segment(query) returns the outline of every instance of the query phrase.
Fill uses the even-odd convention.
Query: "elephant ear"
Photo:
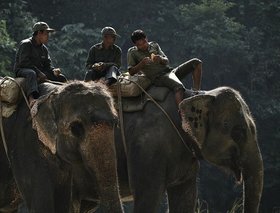
[[[33,111],[33,127],[37,132],[39,140],[54,154],[56,153],[56,145],[58,130],[56,119],[56,115],[54,105],[53,103],[55,99],[56,94],[52,92],[52,94],[47,95],[40,98],[33,107],[32,110],[34,108],[36,112],[34,113]]]
[[[179,108],[180,110],[182,121],[182,127],[186,133],[187,132],[192,135],[196,138],[199,145],[201,147],[204,141],[206,136],[209,113],[209,109],[211,106],[215,98],[215,96],[211,95],[198,95],[183,100],[180,104]]]

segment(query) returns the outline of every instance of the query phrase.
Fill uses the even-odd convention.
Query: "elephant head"
[[[207,92],[203,95],[194,96],[183,100],[180,105],[180,109],[182,120],[182,126],[184,130],[190,133],[195,137],[201,148],[201,153],[204,159],[220,167],[222,167],[233,172],[238,182],[243,182],[243,197],[244,211],[252,213],[258,211],[263,185],[263,164],[261,154],[258,145],[256,128],[251,114],[247,105],[238,92],[228,87],[222,87]]]
[[[104,212],[122,212],[122,210],[118,188],[116,165],[116,156],[114,142],[114,125],[116,121],[116,112],[113,106],[112,98],[102,84],[91,84],[76,81],[59,87],[52,92],[40,98],[37,105],[37,113],[33,118],[33,122],[38,133],[38,137],[51,152],[58,155],[63,160],[71,164],[82,164],[91,176],[92,175],[97,184],[100,200],[100,205]]]

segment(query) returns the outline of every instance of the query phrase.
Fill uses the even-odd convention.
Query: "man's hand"
[[[144,58],[135,66],[129,69],[130,76],[131,75],[133,75],[139,72],[144,66],[152,63],[152,61],[150,57],[146,57]]]
[[[162,61],[162,57],[159,55],[152,54],[151,56],[151,60],[156,63],[161,63]]]
[[[152,63],[152,62],[151,58],[147,57],[146,57],[144,58],[143,58],[141,62],[140,62],[142,66],[147,65],[151,63]]]
[[[55,68],[53,69],[53,73],[55,76],[59,76],[61,73],[61,72],[60,68]]]
[[[39,72],[37,75],[37,81],[40,83],[45,82],[47,80],[47,76],[42,72]]]
[[[104,63],[102,62],[98,62],[100,63],[96,63],[92,65],[92,67],[94,70],[101,71],[104,69]]]

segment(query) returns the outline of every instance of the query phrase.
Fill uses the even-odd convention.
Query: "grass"
[[[195,212],[196,213],[210,213],[209,209],[208,204],[206,201],[198,199],[197,204],[197,208]],[[243,209],[243,207],[242,198],[238,199],[234,202],[234,203],[231,209],[226,212],[227,213],[241,213]]]

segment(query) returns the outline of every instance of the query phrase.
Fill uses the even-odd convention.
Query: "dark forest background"
[[[126,70],[126,50],[131,46],[130,35],[133,30],[141,28],[147,33],[149,40],[157,41],[170,59],[171,65],[175,66],[193,57],[199,57],[203,62],[203,76],[202,89],[206,90],[225,85],[230,86],[240,91],[247,102],[255,118],[257,126],[260,146],[264,161],[265,171],[264,188],[261,206],[261,212],[280,212],[280,82],[280,0],[239,0],[233,1],[211,0],[160,0],[156,1],[144,0],[140,1],[122,0],[82,0],[78,1],[68,0],[0,0],[0,76],[8,75],[13,76],[12,69],[16,49],[20,41],[32,35],[32,26],[37,21],[44,21],[57,30],[51,37],[48,45],[54,66],[60,67],[69,79],[83,79],[85,72],[85,62],[89,48],[101,39],[100,30],[105,26],[113,26],[121,36],[116,42],[123,49],[123,70]],[[236,199],[241,198],[241,187],[234,184],[234,179],[208,164],[202,162],[199,182],[199,199],[201,204],[211,212],[225,212],[230,209]],[[190,82],[185,82],[190,89]]]

